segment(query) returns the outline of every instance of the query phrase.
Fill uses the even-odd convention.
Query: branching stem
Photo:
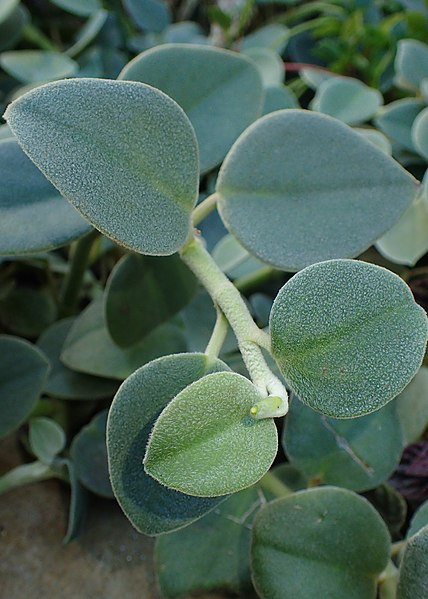
[[[206,198],[199,204],[194,208],[192,216],[193,224],[195,227],[211,213],[215,209],[217,201],[217,194],[213,193]]]
[[[209,341],[205,351],[206,355],[212,358],[217,358],[220,352],[225,340],[227,334],[228,326],[228,322],[220,308],[218,306],[216,307],[217,315],[216,322]]]
[[[251,412],[254,417],[260,418],[284,415],[288,410],[288,398],[286,389],[281,382],[272,372],[268,366],[262,353],[260,347],[270,350],[269,336],[257,326],[253,320],[242,297],[237,289],[218,267],[199,239],[191,237],[180,251],[181,258],[194,273],[205,287],[215,303],[227,319],[236,336],[243,359],[252,380],[264,399],[273,394],[278,402],[273,413],[267,413],[262,399],[257,405],[257,410]]]

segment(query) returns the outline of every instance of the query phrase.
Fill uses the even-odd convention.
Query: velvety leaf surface
[[[275,424],[272,419],[256,420],[250,416],[250,408],[261,399],[259,392],[249,380],[235,373],[215,373],[207,376],[185,388],[171,401],[158,418],[151,434],[144,460],[145,470],[162,484],[192,495],[209,497],[235,492],[256,483],[269,468],[277,452],[277,436]]]
[[[177,104],[161,92],[141,83],[84,78],[56,82],[42,86],[20,97],[8,107],[5,118],[27,154],[68,200],[98,229],[119,243],[138,252],[159,255],[172,254],[183,244],[188,234],[191,211],[196,200],[198,185],[198,154],[195,136],[188,119]]]
[[[300,596],[309,599],[343,599],[345,588],[347,599],[376,599],[376,578],[387,565],[390,545],[389,534],[383,521],[371,505],[364,499],[349,491],[332,487],[326,487],[302,491],[270,503],[260,511],[254,522],[251,555],[253,581],[261,599],[295,599]]]
[[[360,81],[349,77],[334,77],[326,80],[319,86],[311,105],[312,109],[332,116],[350,125],[357,125],[369,120],[383,103],[383,98],[379,91],[369,87]]]
[[[114,497],[109,477],[107,457],[106,438],[106,427],[108,411],[104,410],[94,417],[88,425],[82,428],[78,434],[74,437],[70,450],[70,455],[74,465],[76,475],[80,482],[88,489],[96,494],[110,498]]]
[[[395,60],[396,84],[405,89],[415,90],[419,89],[423,79],[428,78],[428,46],[419,40],[409,39],[403,39],[398,41],[397,52]]]
[[[406,445],[418,441],[428,424],[428,367],[422,366],[415,376],[396,399],[397,408],[397,412],[400,419]]]
[[[64,431],[60,425],[50,418],[38,417],[30,420],[29,427],[29,440],[31,449],[35,456],[43,463],[47,465],[51,465],[54,459],[64,448],[66,443],[66,439]]]
[[[426,597],[428,594],[428,524],[412,537],[408,541],[400,564],[398,585],[397,590],[397,599],[413,599]]]
[[[396,407],[394,403],[389,404],[377,412],[356,419],[338,420],[321,415],[305,405],[294,396],[287,417],[282,439],[284,449],[291,463],[301,470],[309,479],[318,484],[331,484],[357,491],[372,489],[387,479],[399,463],[403,447],[403,438],[399,419],[396,413]]]
[[[397,142],[409,151],[415,151],[411,133],[413,123],[418,114],[422,111],[425,105],[421,100],[413,98],[407,98],[395,101],[381,108],[374,121],[378,128],[396,142]]]
[[[162,355],[181,352],[186,350],[186,342],[182,331],[175,325],[168,323],[157,328],[140,342],[125,349],[119,347],[111,339],[104,322],[102,301],[97,301],[92,304],[77,318],[66,339],[60,359],[71,369],[88,374],[108,378],[123,380],[142,365]]]
[[[107,443],[111,481],[115,495],[122,509],[137,530],[146,534],[155,535],[174,530],[185,526],[215,507],[223,498],[198,498],[183,494],[161,485],[144,471],[142,461],[151,430],[158,416],[165,406],[179,393],[191,383],[207,374],[227,369],[226,365],[218,360],[210,361],[206,355],[194,353],[165,356],[140,368],[123,383],[115,397],[110,409],[107,428]]]
[[[387,155],[391,156],[392,152],[392,145],[388,138],[382,133],[374,129],[361,127],[355,128],[354,126],[354,131],[356,131],[377,147],[379,149]]]
[[[412,129],[412,140],[415,148],[417,152],[421,154],[424,158],[428,160],[428,108],[425,108],[416,118],[413,124]]]
[[[42,350],[49,360],[51,365],[51,369],[43,390],[47,394],[60,399],[79,400],[93,400],[105,398],[113,395],[117,389],[118,384],[117,381],[97,377],[73,371],[65,366],[60,358],[61,352],[66,339],[75,320],[74,318],[68,318],[55,323],[45,331],[37,341],[37,346]]]
[[[0,141],[0,167],[2,175],[2,184],[0,188],[0,253],[4,255],[30,253],[53,249],[67,244],[90,230],[90,226],[69,203],[62,198],[59,193],[26,156],[14,139]]]
[[[421,505],[415,513],[411,521],[410,526],[405,537],[409,538],[418,533],[423,527],[428,526],[428,500]]]
[[[173,316],[189,303],[196,291],[197,283],[195,277],[183,262],[177,255],[166,257],[152,257],[129,254],[121,259],[114,268],[107,283],[105,295],[105,313],[107,327],[112,338],[118,345],[125,347],[136,343],[158,326]]]
[[[200,164],[201,172],[207,172],[221,162],[234,141],[262,112],[263,94],[261,79],[254,65],[246,58],[236,53],[218,48],[179,44],[165,44],[144,52],[129,63],[118,77],[124,79],[145,82],[162,90],[177,102],[187,114],[195,130],[200,150]]]
[[[253,593],[249,563],[249,555],[251,532],[250,526],[254,516],[261,503],[259,494],[253,486],[233,495],[206,516],[182,530],[157,538],[155,550],[155,560],[160,589],[164,597],[169,598],[181,597],[192,593],[223,590],[241,594],[246,597],[253,597]]]
[[[347,126],[328,116],[301,110],[284,110],[263,117],[250,127],[235,143],[222,165],[217,183],[218,205],[222,219],[229,230],[249,251],[264,261],[284,270],[298,270],[311,263],[330,258],[355,256],[361,253],[397,221],[416,195],[417,187],[416,181],[389,157]]]
[[[415,303],[410,289],[396,274],[375,265],[351,260],[333,260],[310,266],[298,273],[283,286],[273,304],[270,323],[273,353],[286,380],[300,399],[317,411],[336,418],[350,418],[363,415],[378,409],[396,396],[411,380],[419,368],[424,355],[427,337],[427,318],[424,310]]]
[[[19,425],[23,423],[34,407],[43,388],[49,369],[49,364],[44,354],[29,342],[10,336],[0,335],[0,353],[2,357],[0,365],[0,437],[4,436],[16,429]]]

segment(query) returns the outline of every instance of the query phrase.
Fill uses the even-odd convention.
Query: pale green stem
[[[395,557],[396,556],[406,547],[407,541],[405,538],[404,540],[393,543],[391,549],[391,557]]]
[[[216,307],[217,315],[216,322],[209,341],[205,351],[206,355],[212,358],[217,358],[220,352],[225,340],[227,334],[228,326],[228,322],[223,313],[218,307]]]
[[[236,336],[243,359],[253,382],[261,394],[265,398],[270,395],[275,396],[276,400],[280,399],[280,406],[276,405],[274,412],[267,416],[264,404],[257,403],[257,411],[251,413],[255,417],[268,417],[284,415],[288,410],[288,397],[286,389],[277,377],[272,373],[265,360],[259,346],[266,347],[268,337],[265,332],[260,330],[253,320],[242,297],[237,289],[218,267],[199,239],[191,238],[180,251],[181,258],[194,273],[205,287],[215,303],[220,308],[227,319]]]
[[[45,480],[57,476],[55,472],[48,466],[38,461],[28,464],[24,464],[17,467],[0,477],[0,495],[15,488],[28,484]]]
[[[217,195],[218,194],[214,193],[205,198],[201,203],[197,205],[193,211],[192,216],[192,222],[195,227],[211,213],[215,209],[217,201]]]
[[[269,471],[259,480],[257,484],[261,487],[263,491],[267,491],[271,493],[276,497],[284,497],[293,494],[293,490],[291,489],[279,479],[275,475],[275,474]]]
[[[390,560],[386,568],[380,575],[378,579],[379,589],[379,599],[396,599],[397,584],[398,578],[398,570],[394,563]]]

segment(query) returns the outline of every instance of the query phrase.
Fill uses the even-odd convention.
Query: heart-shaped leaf
[[[0,165],[2,180],[0,188],[0,253],[4,255],[31,253],[53,249],[67,244],[90,230],[90,226],[68,202],[61,197],[59,193],[26,156],[14,138],[0,142]]]
[[[98,229],[119,243],[138,252],[157,255],[172,254],[183,244],[188,234],[191,212],[197,197],[199,168],[197,145],[193,129],[186,116],[177,104],[161,92],[141,83],[84,78],[54,82],[40,87],[20,97],[8,107],[5,117],[26,153],[69,201]]]
[[[204,377],[187,387],[173,399],[163,411],[156,422],[149,441],[144,461],[146,471],[157,480],[168,487],[193,495],[207,497],[235,492],[256,483],[269,468],[277,452],[277,434],[273,419],[256,420],[251,417],[250,408],[261,399],[259,392],[249,380],[235,373],[215,373]]]
[[[194,381],[210,373],[228,369],[224,363],[218,360],[211,361],[206,355],[189,353],[162,357],[140,368],[123,383],[113,401],[109,414],[107,429],[107,443],[111,481],[116,498],[128,518],[138,531],[151,535],[155,535],[172,531],[187,525],[215,507],[224,497],[198,498],[183,494],[161,485],[144,471],[142,460],[153,424],[164,407],[181,391]]]
[[[366,414],[380,408],[393,398],[408,384],[419,368],[424,355],[427,337],[427,318],[424,310],[415,303],[410,289],[397,275],[373,264],[349,260],[333,260],[313,265],[298,273],[282,287],[273,305],[270,322],[273,353],[281,370],[290,386],[300,399],[316,410],[336,418],[350,418]]]
[[[257,591],[262,599],[295,599],[300,596],[309,599],[343,599],[345,591],[346,599],[375,599],[377,592],[377,578],[386,566],[389,558],[390,540],[386,526],[380,516],[368,501],[350,491],[332,487],[325,487],[298,492],[290,496],[273,501],[260,510],[254,522],[251,554],[253,579]]]
[[[144,52],[129,63],[118,78],[148,83],[162,90],[177,102],[187,114],[195,130],[200,150],[200,164],[201,172],[207,172],[221,162],[235,140],[261,113],[263,100],[263,92],[261,80],[256,68],[249,60],[237,53],[217,48],[180,44],[164,44]]]
[[[41,392],[49,370],[49,364],[43,353],[33,345],[21,339],[10,336],[1,335],[0,340],[0,354],[2,358],[0,365],[0,438],[16,429],[28,417],[35,405]]]
[[[325,259],[356,256],[366,249],[398,220],[417,193],[417,182],[393,160],[349,127],[328,116],[301,110],[284,110],[262,117],[237,140],[223,163],[217,182],[218,206],[225,225],[246,249],[264,261],[284,270],[298,270],[312,263]]]

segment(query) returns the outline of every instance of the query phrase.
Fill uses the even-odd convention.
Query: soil
[[[162,599],[157,589],[152,559],[153,539],[139,534],[131,526],[114,501],[95,499],[89,510],[85,529],[80,537],[67,545],[61,544],[66,530],[69,495],[66,486],[58,481],[50,480],[17,489],[0,496],[0,599],[124,599]],[[0,475],[21,462],[15,438],[10,437],[0,441]],[[204,595],[203,599],[223,599],[221,595]]]

